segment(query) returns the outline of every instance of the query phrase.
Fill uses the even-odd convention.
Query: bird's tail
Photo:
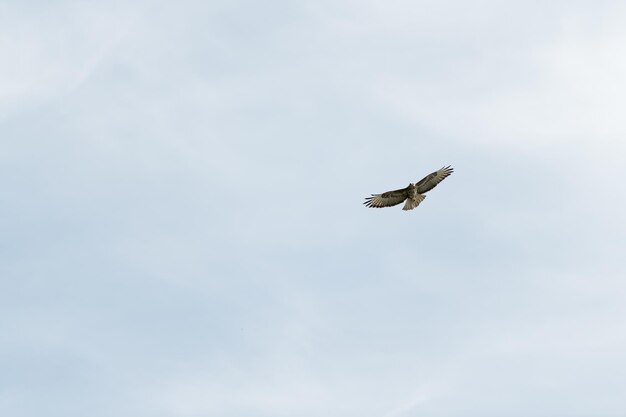
[[[411,210],[417,207],[425,198],[425,196],[421,194],[416,194],[415,197],[407,199],[404,206],[402,210]]]

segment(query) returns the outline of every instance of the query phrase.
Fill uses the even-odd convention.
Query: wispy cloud
[[[25,109],[42,104],[60,95],[67,94],[82,84],[112,48],[122,40],[136,19],[136,8],[130,6],[101,9],[82,6],[78,4],[65,3],[52,8],[40,7],[32,9],[23,5],[8,6],[4,11],[2,29],[4,41],[0,45],[0,51],[6,63],[0,72],[2,98],[0,109],[4,118],[20,109]]]

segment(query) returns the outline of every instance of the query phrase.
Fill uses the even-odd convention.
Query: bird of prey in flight
[[[406,201],[402,210],[411,210],[418,206],[425,198],[423,194],[431,190],[452,173],[453,169],[449,166],[440,169],[428,175],[415,184],[411,183],[405,188],[386,192],[381,194],[374,194],[370,197],[366,198],[364,203],[367,207],[376,208],[391,207]]]

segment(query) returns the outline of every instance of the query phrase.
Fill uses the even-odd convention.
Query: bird
[[[379,194],[373,194],[365,199],[364,206],[372,208],[381,208],[394,206],[406,201],[402,210],[412,210],[418,206],[425,198],[423,194],[433,189],[443,180],[453,173],[453,169],[449,165],[429,174],[415,184],[411,183],[405,188],[386,192]]]

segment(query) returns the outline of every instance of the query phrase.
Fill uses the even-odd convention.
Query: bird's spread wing
[[[449,166],[440,169],[428,175],[421,180],[416,184],[416,189],[417,193],[424,193],[432,189],[436,186],[453,172],[453,169]]]
[[[403,202],[408,197],[407,188],[391,191],[380,194],[374,194],[370,197],[366,198],[364,204],[368,207],[378,208],[395,206]]]

